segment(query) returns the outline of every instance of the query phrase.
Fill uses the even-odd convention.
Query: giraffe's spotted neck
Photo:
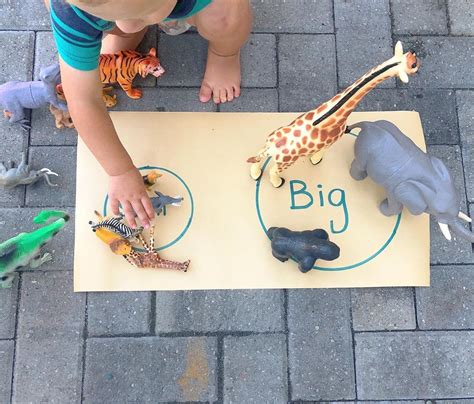
[[[376,86],[383,81],[397,74],[397,69],[393,69],[400,64],[399,60],[394,62],[392,59],[378,66],[367,73],[350,86],[327,102],[316,109],[316,118],[313,122],[313,126],[316,126],[331,116],[338,115],[349,115],[355,108],[362,98]]]

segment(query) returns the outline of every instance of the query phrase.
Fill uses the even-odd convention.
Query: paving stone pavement
[[[161,292],[73,294],[72,280],[75,190],[75,130],[57,131],[46,108],[32,112],[32,128],[28,133],[0,119],[0,161],[19,161],[21,151],[27,149],[35,167],[46,166],[59,173],[58,188],[48,188],[42,181],[32,187],[0,192],[0,241],[31,228],[32,217],[45,207],[66,209],[73,218],[46,249],[56,254],[53,261],[34,271],[20,271],[11,289],[0,290],[0,403],[27,403],[188,402],[257,403],[313,402],[474,403],[474,247],[466,241],[446,242],[433,222],[431,226],[431,287],[384,289]],[[430,152],[447,162],[462,196],[462,208],[474,216],[474,6],[473,0],[251,0],[254,10],[254,30],[242,52],[242,96],[233,103],[219,105],[199,103],[198,92],[206,61],[206,42],[194,31],[173,38],[151,29],[140,49],[158,46],[160,59],[167,72],[161,79],[136,80],[145,90],[141,101],[130,100],[119,91],[117,110],[234,112],[241,111],[304,111],[325,100],[391,54],[398,38],[416,51],[422,62],[421,71],[406,84],[392,79],[365,98],[357,110],[419,110]],[[40,0],[0,0],[0,82],[36,78],[40,68],[56,60],[48,16]]]

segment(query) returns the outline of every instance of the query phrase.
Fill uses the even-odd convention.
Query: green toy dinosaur
[[[51,254],[47,253],[41,255],[41,248],[53,238],[66,223],[69,219],[69,215],[65,212],[61,211],[45,211],[40,212],[33,220],[34,223],[39,224],[46,223],[51,217],[59,217],[59,219],[36,230],[30,233],[21,233],[14,237],[0,244],[0,288],[7,288],[11,287],[14,277],[13,271],[28,265],[32,268],[36,268],[52,259]]]

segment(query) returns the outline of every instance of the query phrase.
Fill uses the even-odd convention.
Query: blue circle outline
[[[329,268],[325,268],[314,265],[313,268],[314,269],[325,271],[341,271],[353,269],[363,265],[369,262],[375,258],[383,252],[393,240],[398,230],[401,221],[402,213],[397,216],[396,222],[391,234],[387,240],[380,249],[373,254],[367,258],[357,263],[351,265],[340,267]],[[265,162],[262,167],[262,174],[256,182],[256,191],[255,196],[257,215],[261,226],[266,236],[270,239],[268,236],[266,227],[263,221],[262,215],[261,215],[259,198],[260,190],[260,184],[263,177],[263,173],[265,170],[271,159],[269,156]],[[350,135],[357,137],[357,135],[351,132],[349,132]]]
[[[190,198],[191,204],[191,213],[187,223],[183,231],[179,234],[177,238],[165,245],[160,247],[155,247],[154,251],[161,251],[166,249],[172,246],[178,242],[186,233],[188,231],[193,219],[194,213],[194,200],[190,189],[183,179],[179,175],[168,169],[162,167],[150,166],[143,166],[138,168],[139,171],[153,169],[164,171],[172,175],[180,181],[187,191]],[[107,216],[108,194],[106,194],[103,207],[103,216]],[[135,248],[135,250],[140,251],[146,251],[138,248]]]

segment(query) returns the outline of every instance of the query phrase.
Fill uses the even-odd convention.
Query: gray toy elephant
[[[41,69],[39,76],[41,80],[28,82],[12,81],[0,85],[0,104],[3,108],[5,117],[8,118],[10,123],[20,123],[25,130],[30,128],[29,122],[25,117],[25,109],[35,109],[50,104],[61,110],[67,111],[67,105],[58,99],[56,89],[56,85],[60,83],[60,71],[59,64],[57,63]]]
[[[355,158],[351,165],[350,174],[356,180],[362,180],[368,176],[375,182],[384,187],[387,193],[387,197],[380,205],[380,210],[384,215],[389,216],[400,214],[404,206],[415,216],[425,212],[433,216],[437,220],[443,234],[447,239],[451,241],[451,232],[474,243],[474,234],[464,227],[460,219],[471,222],[470,218],[460,211],[461,197],[455,188],[453,180],[448,170],[443,162],[437,158],[429,155],[419,148],[393,124],[387,121],[377,121],[375,122],[361,122],[348,127],[349,131],[359,127],[361,129],[355,142]]]

